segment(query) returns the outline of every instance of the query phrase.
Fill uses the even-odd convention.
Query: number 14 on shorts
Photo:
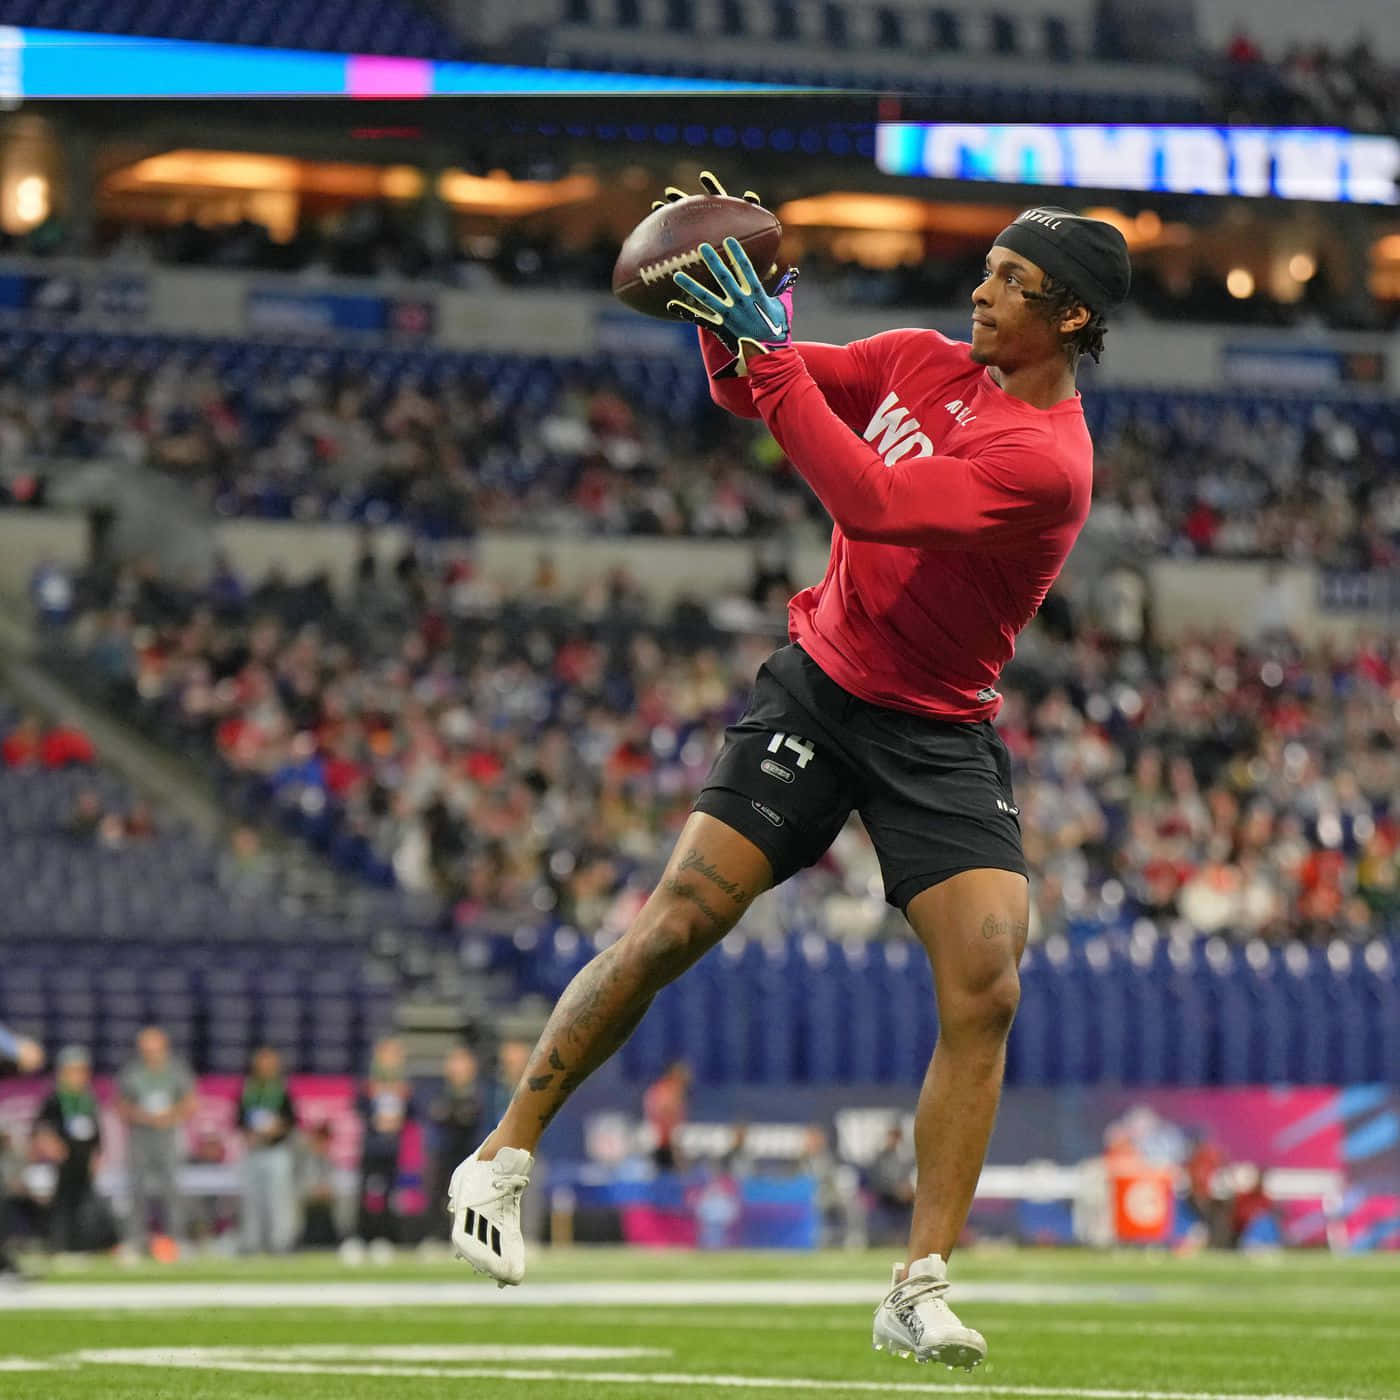
[[[784,748],[792,749],[797,755],[796,764],[799,769],[804,769],[815,756],[815,749],[810,743],[796,736],[780,733],[774,733],[767,747],[767,753],[775,754]]]

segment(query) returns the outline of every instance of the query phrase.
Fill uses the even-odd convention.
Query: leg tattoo
[[[981,936],[985,941],[1001,936],[1010,936],[1013,940],[1025,938],[1028,932],[1028,923],[1016,920],[999,919],[992,915],[988,915],[981,925]]]
[[[510,1144],[532,1146],[566,1100],[586,1078],[620,1048],[636,1028],[658,991],[682,972],[732,927],[753,895],[743,883],[726,878],[714,862],[693,846],[676,865],[677,874],[664,879],[661,889],[701,914],[704,923],[671,917],[649,920],[591,960],[571,981],[552,1012],[501,1125],[502,1139]]]
[[[584,1080],[625,1042],[640,1021],[656,992],[644,975],[644,968],[619,942],[598,955],[575,976],[556,1005],[507,1113],[522,1126],[542,1130]]]

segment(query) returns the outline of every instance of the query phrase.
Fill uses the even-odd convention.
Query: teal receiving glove
[[[739,355],[739,374],[744,373],[748,357],[791,344],[792,308],[792,289],[797,277],[796,268],[787,270],[771,293],[766,292],[745,250],[732,236],[722,241],[727,262],[711,244],[701,244],[699,250],[721,293],[716,294],[682,271],[672,277],[683,297],[668,302],[667,309],[680,318],[708,327]]]

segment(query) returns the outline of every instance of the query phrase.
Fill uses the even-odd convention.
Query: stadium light
[[[1226,280],[1226,288],[1230,295],[1237,299],[1246,299],[1253,295],[1255,288],[1255,280],[1253,275],[1248,269],[1241,267],[1235,267],[1229,270]]]
[[[1312,279],[1317,271],[1317,263],[1315,257],[1309,253],[1300,252],[1294,254],[1290,259],[1288,265],[1289,274],[1299,283],[1304,283]]]
[[[49,184],[41,175],[29,175],[22,178],[16,183],[14,193],[14,209],[16,221],[23,226],[32,227],[42,222],[49,212]]]

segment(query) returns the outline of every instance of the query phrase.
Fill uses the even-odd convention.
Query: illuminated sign
[[[885,123],[877,125],[876,162],[886,174],[1072,188],[1280,198],[1335,203],[1400,204],[1400,140],[1382,136],[1357,135],[1334,129],[1131,125],[1000,125]]]
[[[407,58],[290,50],[114,35],[0,26],[0,102],[45,98],[131,98],[348,96],[362,98],[420,98],[435,95],[713,93],[735,91],[811,91],[775,85]]]

